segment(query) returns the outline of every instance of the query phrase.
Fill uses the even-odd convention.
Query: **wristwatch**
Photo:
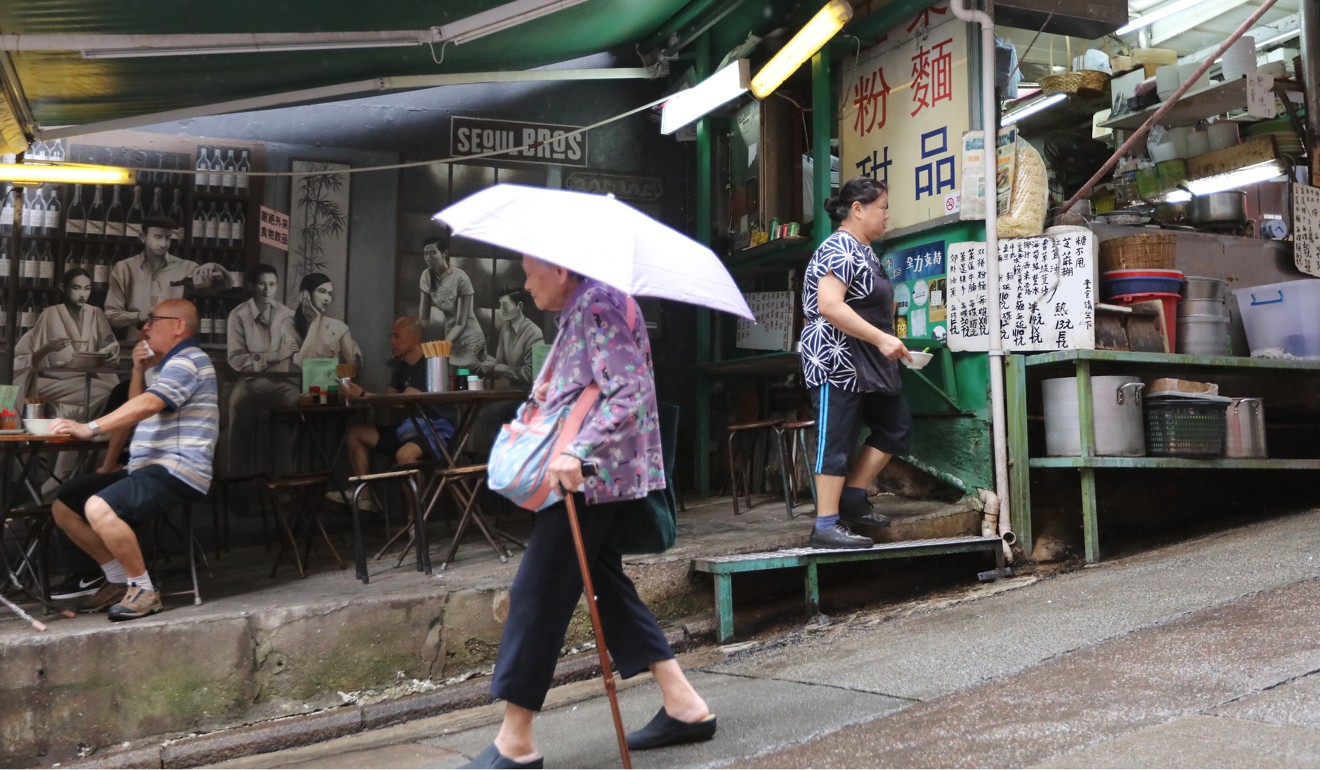
[[[94,437],[100,434],[100,426],[96,420],[92,420],[87,423],[87,427]]]

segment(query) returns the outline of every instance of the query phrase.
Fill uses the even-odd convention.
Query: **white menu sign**
[[[778,351],[792,351],[793,311],[793,300],[792,291],[747,293],[743,294],[756,320],[737,319],[736,348]]]
[[[1079,230],[1045,237],[1000,240],[999,247],[1001,338],[1006,349],[1020,352],[1095,348],[1095,271],[1092,232]],[[948,254],[948,279],[949,299],[948,332],[949,348],[956,351],[984,351],[988,349],[988,281],[985,244],[979,242],[951,243]]]
[[[1320,277],[1320,188],[1294,183],[1292,187],[1293,214],[1292,223],[1294,258],[1296,268],[1303,273]]]

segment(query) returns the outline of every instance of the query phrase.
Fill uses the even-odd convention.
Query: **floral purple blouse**
[[[651,490],[665,487],[658,414],[649,340],[640,309],[636,311],[634,328],[630,330],[627,321],[628,296],[621,291],[588,278],[577,287],[560,314],[558,334],[545,364],[551,373],[545,408],[552,412],[574,403],[583,389],[594,379],[602,392],[597,408],[589,413],[576,439],[568,447],[568,453],[597,465],[598,474],[585,480],[584,494],[590,503],[642,498]]]

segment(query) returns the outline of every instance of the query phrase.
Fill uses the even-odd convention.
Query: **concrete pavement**
[[[683,657],[693,679],[720,717],[720,733],[709,743],[636,754],[637,767],[741,766],[752,767],[1025,766],[1052,767],[1320,767],[1320,558],[1320,511],[1275,518],[1070,572],[951,591],[916,603],[869,609]],[[453,767],[489,742],[498,722],[498,707],[483,706],[304,748],[236,759],[228,767]],[[536,726],[550,767],[612,767],[619,763],[606,703],[597,680],[558,688]],[[653,684],[636,680],[620,694],[626,724],[635,728],[648,720],[660,703]]]

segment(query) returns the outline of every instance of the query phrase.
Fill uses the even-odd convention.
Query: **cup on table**
[[[340,377],[338,380],[339,392],[342,394],[347,395],[352,382],[351,377]]]

